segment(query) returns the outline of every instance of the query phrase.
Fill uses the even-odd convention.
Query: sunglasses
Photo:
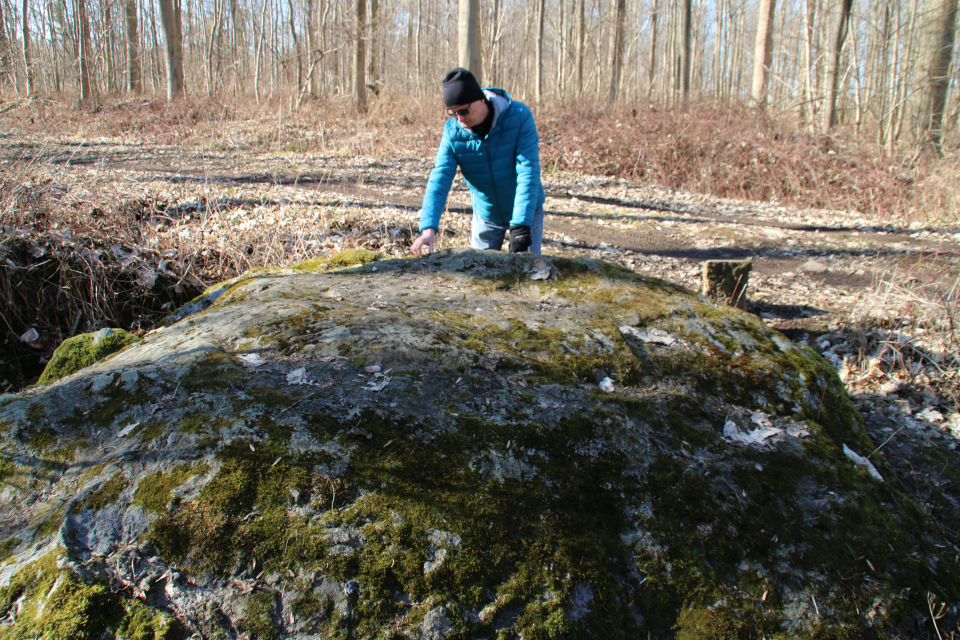
[[[447,111],[447,115],[451,117],[464,116],[468,115],[470,110],[470,105],[465,106],[467,107],[454,111]]]

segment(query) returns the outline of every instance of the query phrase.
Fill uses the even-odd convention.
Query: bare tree
[[[933,44],[929,66],[924,109],[925,134],[923,144],[927,151],[938,155],[942,154],[943,119],[950,79],[950,70],[957,30],[958,0],[941,0],[938,7],[937,32]]]
[[[209,22],[209,28],[206,46],[206,61],[205,66],[207,78],[207,95],[213,95],[217,86],[222,83],[222,73],[221,64],[223,49],[223,24],[225,17],[225,11],[224,0],[214,0],[212,18]]]
[[[139,94],[141,90],[140,61],[138,28],[137,5],[136,0],[126,0],[124,4],[125,22],[124,20],[125,30],[126,69],[126,91],[130,94]]]
[[[815,83],[817,78],[814,72],[814,26],[817,10],[817,0],[805,0],[806,5],[804,13],[803,35],[804,45],[803,70],[803,107],[802,111],[804,119],[811,129],[816,129],[816,102],[813,97],[817,94]]]
[[[535,72],[536,79],[535,84],[535,100],[538,104],[542,101],[543,93],[543,81],[544,65],[543,61],[544,45],[545,0],[537,0],[537,7],[536,18],[537,24]]]
[[[482,64],[480,48],[479,0],[459,0],[458,27],[458,57],[459,65],[471,71],[480,83],[482,75]]]
[[[26,83],[26,91],[28,96],[32,96],[35,92],[35,76],[33,63],[30,46],[29,9],[28,0],[22,0],[22,26],[21,30],[22,44],[22,49],[25,67]]]
[[[648,72],[648,99],[652,97],[656,72],[657,51],[658,39],[658,24],[660,9],[659,0],[653,0],[653,6],[651,14],[651,31],[649,47]]]
[[[354,48],[352,66],[354,104],[360,113],[366,113],[365,56],[364,28],[366,19],[366,0],[356,0],[354,17],[355,21]]]
[[[79,77],[80,97],[81,102],[90,102],[93,98],[89,67],[90,47],[89,23],[87,15],[86,0],[75,0],[75,16],[77,23],[77,53],[76,57]]]
[[[582,94],[583,90],[584,47],[586,30],[585,19],[585,0],[576,0],[575,56],[575,81],[576,93],[578,96]]]
[[[680,85],[682,96],[682,101],[685,107],[689,101],[690,87],[692,64],[692,41],[693,31],[692,8],[692,0],[683,0],[682,7],[682,54]]]
[[[756,105],[762,107],[766,100],[766,78],[772,59],[772,52],[773,20],[775,9],[775,0],[760,0],[760,5],[756,38],[751,94],[752,99]]]
[[[317,79],[318,75],[315,71],[318,60],[318,55],[317,36],[315,22],[315,7],[314,0],[305,0],[305,12],[307,47],[308,76],[307,81],[309,88],[309,93],[312,98],[319,97],[318,84]]]
[[[380,0],[370,0],[370,29],[367,76],[366,86],[372,90],[374,94],[378,96],[383,86],[383,79],[381,76],[381,66],[380,62],[382,42],[381,41],[381,7]]]
[[[98,52],[98,59],[103,60],[102,75],[107,93],[116,93],[117,85],[115,58],[115,41],[111,8],[112,3],[105,0],[99,0],[99,23],[96,32],[100,41],[97,48]]]
[[[840,67],[841,53],[848,33],[851,14],[852,10],[853,0],[841,0],[840,11],[830,42],[831,46],[825,81],[825,94],[822,126],[822,130],[825,134],[832,129],[836,122],[836,104],[840,81]]]
[[[610,80],[608,101],[612,106],[616,101],[621,78],[624,53],[626,6],[626,0],[616,0],[614,14],[614,27],[611,33],[610,56]]]
[[[165,48],[165,60],[167,75],[167,97],[171,100],[183,93],[184,89],[182,36],[180,0],[159,0],[159,4]]]
[[[4,14],[4,8],[2,2],[0,2],[0,79],[4,84],[8,80],[10,73],[10,44],[7,35]]]
[[[296,79],[295,84],[296,89],[293,93],[293,97],[299,95],[302,86],[304,82],[303,73],[303,61],[295,17],[296,13],[293,2],[293,0],[287,0],[288,6],[288,24],[293,45],[293,52],[296,71],[295,76]]]

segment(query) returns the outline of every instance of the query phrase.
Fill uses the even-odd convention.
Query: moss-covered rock
[[[128,346],[140,342],[140,338],[122,329],[103,329],[96,332],[78,335],[64,341],[55,351],[39,379],[38,384],[44,385],[49,384],[106,358]]]
[[[0,602],[13,616],[0,637],[32,637],[54,629],[71,637],[173,637],[185,628],[203,637],[316,638],[728,638],[921,637],[929,623],[928,592],[952,615],[960,594],[950,535],[929,528],[924,508],[899,490],[831,366],[739,310],[714,305],[695,293],[600,262],[468,251],[442,251],[428,259],[377,261],[368,256],[249,273],[221,287],[215,300],[130,348],[57,385],[29,390],[0,405],[4,530]]]

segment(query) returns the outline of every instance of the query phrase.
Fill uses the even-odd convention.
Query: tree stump
[[[752,264],[752,260],[708,260],[703,263],[702,272],[702,289],[701,293],[719,303],[737,307],[746,311],[748,301],[745,293]]]

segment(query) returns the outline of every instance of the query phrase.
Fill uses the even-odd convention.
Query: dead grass
[[[920,257],[882,274],[872,289],[862,294],[850,314],[849,323],[856,343],[844,365],[844,376],[851,385],[853,393],[872,382],[887,386],[889,392],[910,388],[927,394],[927,404],[951,406],[953,411],[960,411],[960,278],[957,267],[960,257],[956,252],[936,252]]]
[[[881,219],[902,218],[910,211],[915,192],[915,176],[901,168],[897,162],[882,157],[872,145],[851,143],[840,138],[812,137],[749,108],[720,108],[709,105],[696,105],[687,112],[640,109],[611,111],[583,106],[575,112],[547,108],[539,114],[543,164],[549,169],[571,170],[607,175],[631,181],[726,197],[787,203],[803,207],[855,210]]]
[[[545,171],[571,171],[725,197],[778,202],[804,207],[852,210],[889,222],[960,226],[960,160],[953,154],[939,160],[919,159],[906,150],[903,158],[887,158],[875,144],[848,136],[842,129],[836,137],[813,136],[797,131],[792,123],[773,120],[757,110],[700,104],[686,111],[645,108],[612,110],[583,102],[562,107],[547,104],[534,107],[541,140],[541,159]],[[196,98],[170,103],[164,100],[134,100],[103,104],[95,111],[75,109],[53,100],[37,100],[2,114],[0,122],[12,129],[94,143],[103,138],[145,145],[178,146],[237,152],[337,153],[342,155],[433,158],[445,116],[438,102],[402,96],[384,95],[361,119],[346,100],[304,104],[299,112],[291,112],[286,102],[231,105]]]

